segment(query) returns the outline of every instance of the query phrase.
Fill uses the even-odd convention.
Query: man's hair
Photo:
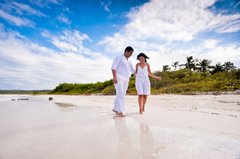
[[[134,51],[134,50],[131,46],[127,46],[125,49],[125,53],[126,51],[131,52],[129,51]]]

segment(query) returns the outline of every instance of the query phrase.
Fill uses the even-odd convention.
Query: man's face
[[[132,57],[133,51],[126,51],[125,54],[125,55],[128,59],[131,55]]]

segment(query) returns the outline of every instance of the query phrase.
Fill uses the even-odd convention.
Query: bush
[[[113,85],[111,86],[109,86],[105,88],[105,89],[101,91],[101,94],[106,95],[115,95],[115,89]]]
[[[155,74],[162,77],[162,80],[158,81],[154,79],[150,78],[151,84],[152,94],[167,93],[174,93],[187,94],[197,92],[220,91],[232,91],[240,89],[240,69],[234,70],[230,72],[217,72],[212,75],[207,72],[194,72],[184,69],[179,70],[170,72],[171,71],[161,72],[155,72]],[[112,80],[107,80],[109,81],[102,82],[83,84],[72,84],[64,83],[60,84],[53,90],[49,93],[66,94],[97,94],[110,95],[114,95],[115,93],[114,85]],[[133,75],[130,79],[129,85],[127,93],[133,95],[137,94],[135,87],[135,78]]]

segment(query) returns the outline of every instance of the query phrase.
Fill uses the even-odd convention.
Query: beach
[[[126,118],[118,117],[111,111],[113,106],[114,96],[98,96],[94,95],[86,96],[48,95],[40,95],[36,96],[28,95],[0,95],[0,159],[87,159],[93,159],[97,158],[112,159],[114,158],[125,159],[201,159],[205,158],[212,159],[240,159],[240,95],[153,95],[149,96],[146,107],[146,111],[141,115],[138,112],[137,96],[126,96],[125,101]],[[49,101],[49,96],[54,99]],[[27,100],[17,100],[22,98]]]

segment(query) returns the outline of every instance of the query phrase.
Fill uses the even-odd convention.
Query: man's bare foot
[[[112,109],[113,112],[117,114],[119,113],[115,110],[113,109]]]
[[[117,116],[120,117],[125,117],[127,116],[122,113],[117,113]]]
[[[143,111],[141,110],[138,112],[141,114],[143,114]]]

